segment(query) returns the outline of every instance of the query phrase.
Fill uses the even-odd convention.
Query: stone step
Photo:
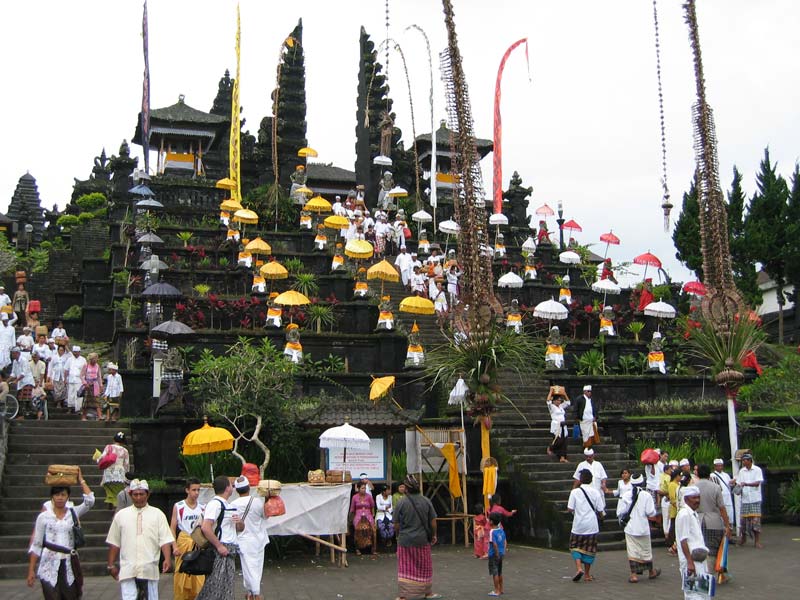
[[[84,471],[88,472],[93,468],[97,468],[96,464],[92,459],[91,453],[52,453],[48,452],[42,453],[20,453],[9,453],[7,460],[8,466],[19,465],[29,465],[33,466],[38,465],[46,466],[55,463],[60,464],[77,465]]]
[[[54,458],[58,456],[60,451],[64,449],[65,441],[56,439],[53,435],[51,438],[44,442],[41,438],[34,442],[28,442],[12,437],[9,441],[9,454],[47,454]],[[104,442],[98,443],[90,439],[82,438],[70,438],[69,443],[69,448],[71,452],[83,454],[90,457],[94,454],[95,450],[102,450],[109,441],[107,438],[102,438]]]
[[[538,465],[542,468],[550,470],[551,465],[559,465],[566,464],[558,462],[554,457],[550,456],[544,450],[538,453],[524,452],[520,452],[520,450],[525,451],[525,447],[516,449],[512,448],[507,448],[507,452],[514,458],[515,464]],[[605,467],[607,463],[612,464],[625,461],[625,457],[624,453],[604,453],[603,465]],[[577,463],[566,463],[573,464],[573,469]],[[608,474],[608,467],[606,471]]]
[[[49,497],[47,493],[42,496],[33,496],[31,492],[26,490],[26,495],[9,498],[0,499],[0,507],[9,508],[16,510],[28,510],[34,512],[38,512],[43,504]],[[113,511],[109,511],[103,508],[103,500],[105,497],[105,492],[98,486],[95,490],[96,505],[88,512],[93,515],[105,511],[110,515],[109,520],[113,515]],[[77,504],[82,502],[82,496],[77,492],[73,491],[74,500]]]
[[[39,503],[34,510],[23,510],[16,507],[10,508],[3,506],[3,510],[0,510],[0,527],[7,523],[28,523],[32,527],[41,505],[44,500],[39,498]],[[93,508],[84,515],[81,519],[82,522],[102,522],[110,525],[113,516],[113,511],[100,508]]]
[[[4,478],[2,498],[0,498],[0,504],[6,499],[11,499],[25,497],[35,497],[45,499],[49,498],[50,486],[44,485],[42,476],[36,475],[9,475],[8,472]],[[98,499],[104,492],[101,486],[101,474],[86,474],[84,477],[88,485],[95,493]],[[79,501],[80,499],[80,486],[71,486],[72,495]]]
[[[9,536],[5,535],[3,540],[4,544],[0,549],[0,564],[6,565],[11,564],[28,563],[29,558],[27,552],[30,540],[30,535],[21,535]],[[101,534],[90,534],[86,535],[86,546],[78,550],[82,559],[99,561],[107,558],[108,554],[108,547],[105,543],[106,533]]]
[[[24,521],[13,523],[5,522],[0,524],[0,532],[3,537],[4,543],[7,538],[11,536],[29,536],[33,530],[36,515],[30,512],[30,518]],[[81,524],[83,529],[86,534],[101,535],[106,536],[111,522],[111,516],[107,521],[103,520],[99,521],[86,520],[86,515],[81,520]]]

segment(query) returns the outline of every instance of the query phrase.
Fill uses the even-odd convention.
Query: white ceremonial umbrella
[[[536,244],[534,239],[532,236],[528,236],[528,238],[523,243],[521,247],[522,250],[531,253],[536,250]]]
[[[460,231],[460,226],[454,221],[449,219],[439,223],[439,231],[448,235],[458,235]]]
[[[620,286],[608,279],[600,280],[593,283],[591,287],[594,292],[605,294],[610,294],[614,295],[619,294],[621,290]]]
[[[644,311],[643,311],[645,315],[652,316],[659,318],[666,318],[670,319],[676,317],[676,309],[667,303],[662,301],[655,302],[652,302],[645,306]]]
[[[562,303],[554,301],[552,298],[536,305],[533,312],[534,316],[551,320],[563,320],[567,318],[569,311]]]
[[[377,155],[373,160],[373,164],[383,166],[392,166],[392,159],[386,156],[382,155]]]
[[[370,446],[370,439],[363,430],[356,428],[346,422],[342,425],[330,428],[323,432],[319,437],[320,448],[333,449],[341,448],[344,450],[343,461],[343,471],[345,470],[347,449],[368,450]]]
[[[428,223],[432,222],[433,218],[431,214],[424,210],[420,210],[412,214],[411,218],[414,222],[421,223]]]
[[[464,460],[464,464],[466,464],[466,450],[465,437],[464,412],[464,406],[469,389],[463,378],[459,377],[454,387],[450,392],[448,401],[448,405],[460,405],[462,436],[462,449]]]
[[[498,280],[498,286],[504,288],[519,288],[523,287],[523,280],[520,276],[513,272],[509,272],[501,276]]]
[[[559,253],[559,261],[565,264],[579,264],[581,261],[580,256],[574,251],[569,250]]]
[[[489,218],[489,225],[508,225],[509,222],[507,216],[502,213],[494,213]]]

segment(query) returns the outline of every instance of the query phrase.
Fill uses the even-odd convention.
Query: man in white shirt
[[[412,268],[413,260],[411,256],[407,252],[404,246],[400,248],[400,252],[396,258],[394,264],[400,272],[402,281],[404,287],[408,286]]]
[[[745,545],[748,535],[753,536],[755,548],[760,549],[764,547],[760,542],[761,526],[761,507],[762,499],[761,486],[763,482],[763,474],[761,468],[753,464],[753,456],[749,453],[742,456],[742,467],[739,471],[737,478],[730,482],[741,487],[741,507],[740,544]]]
[[[269,542],[269,537],[267,533],[267,517],[265,509],[265,498],[258,495],[254,496],[250,495],[250,485],[247,477],[241,476],[235,480],[235,489],[240,496],[230,504],[236,508],[244,524],[244,529],[238,535],[239,554],[245,591],[250,600],[261,600],[261,581],[263,573],[263,568],[265,547]]]
[[[31,399],[33,387],[35,383],[31,369],[29,359],[24,358],[19,348],[15,346],[11,349],[10,353],[12,362],[12,368],[10,377],[7,383],[16,383],[16,393],[18,401],[22,403]]]
[[[109,574],[120,583],[122,600],[138,600],[140,592],[146,592],[147,600],[158,600],[158,573],[159,548],[163,557],[162,573],[170,572],[172,561],[172,546],[174,539],[163,511],[148,504],[149,494],[149,486],[146,480],[133,479],[130,484],[130,494],[133,505],[121,510],[114,517],[106,541],[109,545],[108,568]]]
[[[598,511],[605,508],[604,494],[608,494],[607,485],[607,474],[602,464],[595,459],[595,451],[587,447],[584,451],[585,460],[579,463],[573,476],[573,488],[577,488],[581,484],[580,479],[580,472],[585,469],[590,471],[593,477],[592,482],[592,486],[599,492],[602,502],[602,506],[598,507]]]
[[[65,375],[67,383],[67,406],[74,412],[81,412],[83,399],[76,395],[81,385],[81,374],[83,369],[87,363],[86,359],[81,354],[81,347],[76,345],[72,347],[72,356],[67,361],[65,367]]]
[[[46,335],[39,335],[36,342],[33,347],[32,352],[36,352],[41,360],[46,363],[50,360],[51,356],[51,352],[50,348],[47,343]]]
[[[574,488],[570,493],[567,508],[573,515],[569,548],[576,565],[576,573],[572,579],[576,582],[585,577],[586,581],[593,581],[590,571],[597,551],[597,539],[599,531],[599,522],[597,513],[603,511],[604,501],[602,495],[592,484],[593,480],[591,471],[583,468],[579,473],[578,487]]]
[[[660,569],[655,569],[653,563],[649,518],[655,517],[657,513],[653,497],[646,490],[642,490],[643,477],[639,475],[630,479],[632,486],[631,490],[623,493],[617,507],[617,513],[624,528],[627,552],[631,574],[628,581],[632,583],[638,582],[638,575],[642,575],[646,569],[650,579],[654,579],[660,575]]]
[[[203,534],[209,542],[216,550],[216,554],[211,574],[207,576],[203,587],[195,600],[234,600],[235,556],[238,550],[237,537],[237,531],[241,531],[244,525],[237,513],[237,509],[227,502],[233,490],[230,480],[225,476],[219,476],[214,479],[213,484],[215,495],[206,506],[201,526]]]
[[[0,307],[6,306],[12,304],[11,299],[6,292],[4,287],[0,284]]]
[[[724,460],[720,457],[713,460],[713,472],[711,473],[710,480],[717,484],[721,488],[723,500],[732,529],[734,528],[738,529],[734,509],[733,495],[730,475],[727,474],[724,469]]]
[[[678,545],[678,552],[680,572],[684,586],[687,578],[701,577],[707,573],[706,559],[699,560],[704,553],[707,557],[708,549],[705,545],[700,523],[699,517],[696,511],[700,503],[700,490],[695,486],[686,486],[683,491],[684,505],[680,510],[676,518],[676,538]],[[705,596],[696,592],[684,590],[684,600],[700,600],[707,599],[707,595]]]

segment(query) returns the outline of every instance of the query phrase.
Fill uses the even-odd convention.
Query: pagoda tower
[[[32,226],[30,245],[37,245],[42,241],[44,229],[44,217],[39,194],[35,178],[29,172],[20,177],[8,208],[7,217],[14,223],[13,230],[19,235],[26,230],[27,225]]]

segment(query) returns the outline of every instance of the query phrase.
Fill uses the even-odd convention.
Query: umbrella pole
[[[610,241],[609,243],[608,241],[604,252],[604,259],[607,258],[607,253],[610,245]]]
[[[648,266],[650,265],[646,264],[645,265],[645,269],[643,279],[643,283],[646,279],[646,277]]]

